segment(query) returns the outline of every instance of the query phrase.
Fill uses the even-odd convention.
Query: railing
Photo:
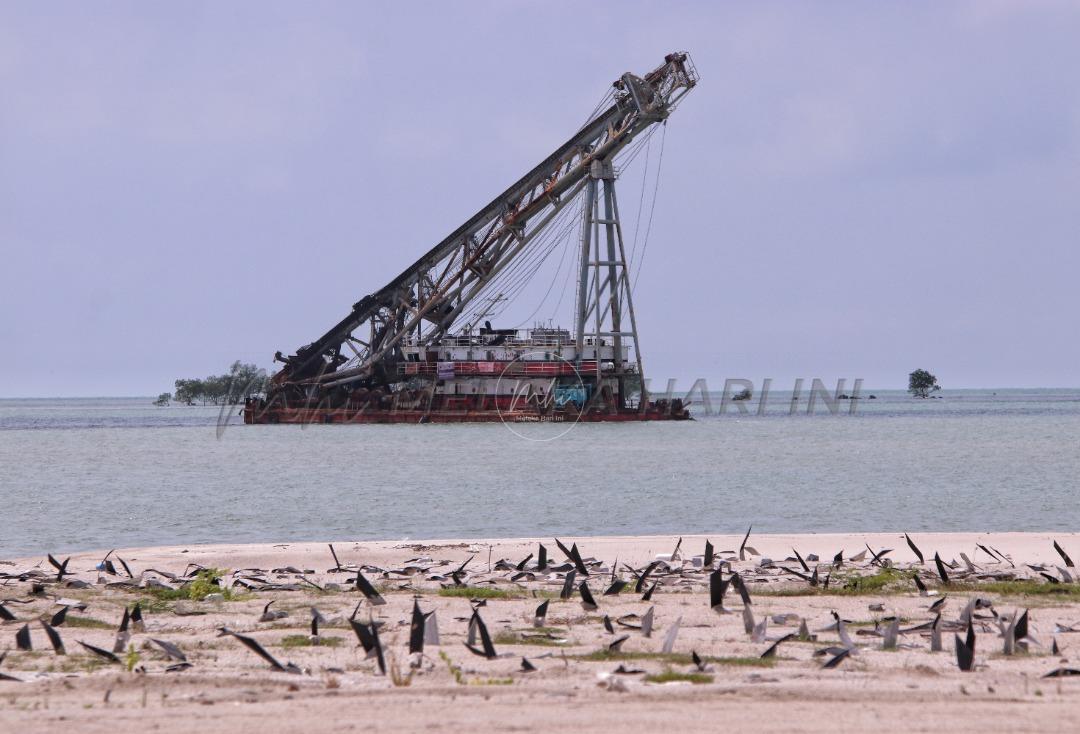
[[[450,372],[451,367],[453,376],[473,375],[494,377],[503,376],[554,376],[596,373],[597,361],[583,361],[579,368],[565,361],[552,361],[517,361],[513,362],[479,361],[436,362],[432,361],[418,362],[407,362],[399,365],[399,372],[404,375],[439,374],[441,365],[443,372]]]
[[[527,338],[508,337],[501,341],[493,337],[444,337],[436,344],[427,345],[428,349],[436,350],[447,347],[466,347],[478,349],[485,349],[507,347],[574,347],[574,339],[540,336]],[[421,346],[417,340],[404,341],[403,346],[410,347]],[[592,338],[586,340],[587,345],[592,345]]]

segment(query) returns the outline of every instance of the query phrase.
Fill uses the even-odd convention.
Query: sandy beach
[[[358,542],[331,539],[339,561],[333,560],[327,542],[116,549],[110,557],[116,575],[97,569],[108,549],[74,554],[61,581],[45,557],[0,559],[5,608],[17,618],[0,628],[1,672],[18,680],[0,682],[0,728],[7,731],[459,731],[493,723],[508,731],[676,727],[681,730],[836,731],[1066,731],[1080,717],[1080,678],[1043,678],[1054,669],[1072,668],[1080,621],[1080,589],[1053,543],[1080,559],[1079,534],[991,533],[918,534],[912,537],[926,559],[921,564],[902,534],[751,535],[740,561],[741,536],[684,536],[674,561],[677,536],[559,538],[567,547],[576,544],[589,576],[577,575],[571,598],[558,598],[572,564],[551,538]],[[738,572],[750,597],[756,634],[747,634],[742,595],[728,585],[721,614],[710,608],[710,569],[701,568],[708,539],[723,580]],[[960,672],[952,638],[971,598],[989,601],[973,611],[975,671]],[[407,653],[414,599],[423,613],[435,612],[439,644],[427,643],[422,656]],[[119,620],[138,602],[144,619],[111,663],[77,643],[113,650]],[[367,657],[349,620],[377,623],[388,672],[381,675],[376,656]],[[1009,656],[997,621],[1029,609],[1029,635]],[[496,651],[491,659],[472,653],[465,645],[475,604]],[[832,612],[838,613],[855,649],[831,670],[814,651],[842,645]],[[278,672],[220,627],[257,641],[279,662],[296,664],[298,673]],[[41,623],[69,605],[60,633],[67,655],[56,655]],[[942,596],[943,651],[930,652],[930,605]],[[166,672],[174,664],[153,639],[178,645],[191,667]],[[358,569],[387,603],[374,606],[354,585]],[[215,569],[209,597],[198,590],[197,568]],[[633,577],[658,560],[642,589],[657,586],[646,602]],[[894,617],[901,631],[895,649],[885,649],[885,631]],[[16,650],[15,635],[28,622],[33,650]],[[585,579],[599,608],[584,610],[578,584]],[[268,602],[287,617],[258,621]],[[548,550],[547,569],[535,569],[540,543]],[[535,609],[548,600],[544,624],[534,626]],[[649,637],[640,628],[650,607],[655,621]],[[939,553],[950,581],[943,584],[933,559]],[[613,571],[627,588],[608,596]],[[312,645],[312,606],[323,620]],[[790,634],[771,658],[760,657],[776,640]],[[917,573],[929,592],[920,595],[912,577]],[[813,640],[797,638],[803,620]],[[677,624],[670,654],[661,650]]]

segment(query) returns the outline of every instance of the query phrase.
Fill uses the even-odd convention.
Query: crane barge
[[[623,73],[591,118],[564,144],[382,288],[358,300],[344,318],[316,340],[287,355],[274,355],[283,367],[271,377],[265,396],[247,400],[243,412],[245,423],[404,423],[502,421],[624,421],[688,419],[689,411],[679,400],[654,400],[648,395],[632,298],[632,285],[615,191],[619,157],[633,141],[664,122],[699,79],[687,53],[672,53],[655,69],[642,76]],[[504,297],[498,286],[528,270],[550,243],[555,229],[578,211],[581,240],[577,248],[574,329],[547,325],[526,329],[492,327],[487,305]]]

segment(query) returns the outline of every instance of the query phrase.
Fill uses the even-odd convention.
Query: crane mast
[[[697,75],[687,53],[672,53],[655,69],[639,77],[627,72],[614,82],[611,104],[598,111],[565,143],[383,287],[357,301],[345,317],[316,340],[289,355],[275,354],[284,367],[273,376],[267,398],[280,404],[333,407],[347,401],[352,392],[378,390],[384,395],[402,382],[403,362],[425,355],[424,347],[437,347],[462,325],[462,316],[488,293],[497,277],[529,251],[565,208],[584,197],[574,334],[559,340],[559,355],[574,365],[573,369],[618,380],[618,393],[625,396],[624,379],[633,375],[641,385],[641,406],[645,405],[643,374],[625,250],[615,194],[615,156],[640,135],[666,120],[681,99],[698,83]],[[629,361],[623,348],[633,343],[634,359]]]

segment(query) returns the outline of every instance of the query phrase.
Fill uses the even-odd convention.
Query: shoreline
[[[422,547],[475,552],[491,550],[493,562],[500,554],[524,556],[542,542],[558,557],[554,536],[506,538],[454,538],[377,540],[373,541],[341,539],[274,543],[221,543],[124,547],[64,553],[76,565],[89,561],[97,562],[110,550],[141,565],[181,560],[213,565],[213,559],[227,560],[230,568],[273,564],[291,557],[317,559],[320,565],[331,560],[328,545],[333,544],[342,561],[376,565],[392,562]],[[1061,559],[1052,546],[1055,541],[1065,546],[1076,546],[1074,553],[1080,560],[1080,532],[930,532],[909,534],[929,562],[936,551],[944,558],[958,557],[962,551],[974,561],[987,557],[978,544],[1011,557],[1015,563],[1061,563]],[[907,544],[903,532],[843,533],[753,533],[752,528],[747,545],[758,551],[758,555],[778,560],[788,557],[794,548],[803,554],[816,554],[826,561],[836,553],[856,554],[870,545],[876,552],[891,547],[888,559],[909,564],[918,560]],[[585,554],[610,562],[615,556],[628,563],[646,563],[657,553],[670,553],[682,537],[682,554],[688,558],[702,553],[707,539],[718,552],[737,551],[745,536],[729,534],[671,535],[559,536],[565,544],[577,543]],[[43,561],[49,550],[37,555],[0,558],[7,563],[24,566]]]

